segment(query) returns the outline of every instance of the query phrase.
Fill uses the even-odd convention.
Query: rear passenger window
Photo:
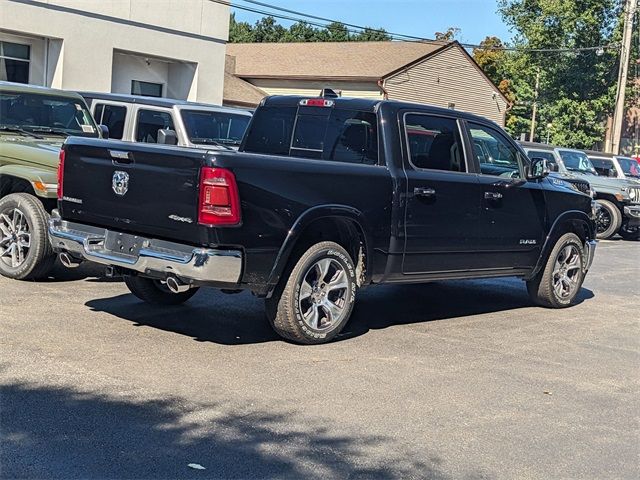
[[[107,126],[109,130],[109,137],[113,139],[122,139],[124,129],[126,114],[126,107],[122,106],[103,104],[97,104],[95,111],[95,119],[99,125],[100,124]]]
[[[264,107],[259,109],[254,116],[250,129],[246,136],[244,151],[257,153],[282,155],[351,163],[358,163],[374,165],[378,163],[377,118],[374,113],[334,108],[313,107],[289,108],[273,107]]]
[[[420,114],[406,114],[405,119],[405,128],[409,149],[410,162],[415,168],[461,172],[466,172],[466,167],[463,155],[461,139],[456,119]]]
[[[171,130],[175,130],[171,114],[166,112],[150,110],[139,110],[137,117],[136,140],[138,142],[149,143],[157,143],[158,130],[162,129]]]

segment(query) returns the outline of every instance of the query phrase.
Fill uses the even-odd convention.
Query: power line
[[[209,1],[238,9],[285,20],[296,22],[303,22],[324,29],[328,28],[327,24],[306,20],[309,19],[332,23],[338,23],[353,29],[345,28],[350,33],[360,34],[365,30],[376,33],[383,33],[389,36],[394,40],[420,42],[439,43],[443,45],[450,43],[448,40],[428,39],[428,38],[390,32],[382,29],[376,29],[359,25],[347,23],[341,21],[313,15],[254,0],[240,0],[248,3],[297,16],[297,17],[275,13],[244,5],[232,4],[230,0],[209,0]],[[467,43],[459,43],[466,48],[476,48],[486,50],[527,52],[534,53],[562,53],[595,51],[596,52],[602,51],[608,49],[615,49],[617,46],[613,44],[584,47],[526,48],[499,46],[489,47],[484,45]]]
[[[254,0],[240,0],[248,3],[253,4],[283,12],[330,23],[340,23],[345,26],[355,28],[362,30],[367,29],[374,32],[384,33],[395,38],[400,38],[400,37],[412,40],[423,41],[427,40],[427,39],[421,37],[390,32],[382,29],[376,29],[369,27],[364,27],[357,25],[330,19],[292,10],[258,1]],[[437,42],[445,44],[449,43],[447,40],[429,40],[431,42]],[[241,7],[235,5],[236,9]]]

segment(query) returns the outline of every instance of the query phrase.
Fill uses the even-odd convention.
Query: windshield
[[[70,97],[46,95],[34,93],[4,91],[0,93],[0,129],[11,131],[22,131],[26,133],[50,135],[98,137],[98,131],[92,118],[86,106],[82,100]]]
[[[619,165],[626,176],[637,178],[640,178],[640,164],[636,161],[630,158],[622,157],[617,157]]]
[[[182,110],[181,114],[190,142],[196,144],[219,143],[236,146],[240,145],[243,136],[251,117],[248,115],[243,115],[224,112],[196,110]]]
[[[593,165],[585,153],[570,151],[562,151],[562,149],[559,153],[565,166],[567,170],[597,175],[596,171]]]

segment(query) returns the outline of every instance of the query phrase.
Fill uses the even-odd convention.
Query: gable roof
[[[238,105],[253,106],[257,105],[267,94],[267,93],[244,80],[226,71],[224,75],[223,96],[223,103],[230,103]]]
[[[422,58],[450,45],[452,43],[432,42],[415,42],[382,41],[378,42],[326,42],[292,43],[228,43],[226,54],[235,57],[235,75],[244,78],[277,78],[300,79],[311,78],[319,80],[330,79],[344,79],[377,80]]]

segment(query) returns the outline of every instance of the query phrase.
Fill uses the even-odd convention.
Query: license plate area
[[[139,256],[139,253],[143,242],[143,238],[133,235],[108,231],[104,242],[104,246],[106,250],[123,255],[135,257]]]

